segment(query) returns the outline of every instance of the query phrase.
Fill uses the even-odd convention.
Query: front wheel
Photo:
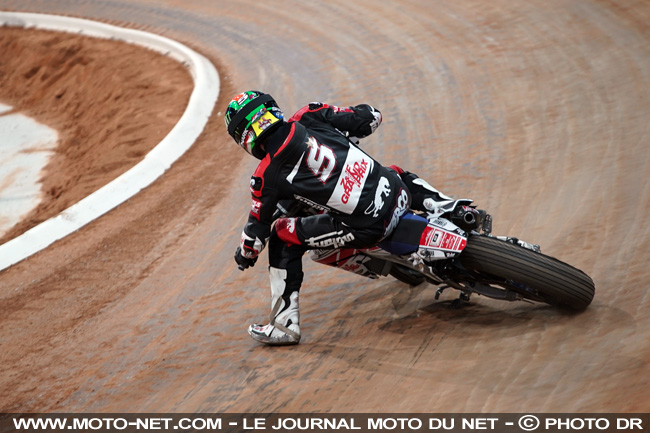
[[[498,284],[509,290],[515,291],[525,298],[576,310],[584,310],[592,301],[595,291],[594,283],[590,277],[578,269],[554,258],[493,237],[471,234],[466,246],[459,258],[462,265],[468,270],[477,272],[491,284]]]

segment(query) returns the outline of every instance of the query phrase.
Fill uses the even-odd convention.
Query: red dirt
[[[43,199],[40,205],[19,224],[9,231],[0,239],[2,243],[60,212],[98,189],[135,165],[168,133],[183,113],[193,86],[189,73],[179,62],[143,48],[121,42],[84,37],[64,33],[6,27],[0,29],[0,90],[1,101],[60,132],[60,138],[55,155],[44,171],[42,182]]]

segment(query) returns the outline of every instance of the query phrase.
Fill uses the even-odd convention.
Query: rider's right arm
[[[244,257],[251,259],[256,257],[264,248],[270,235],[271,226],[278,201],[280,198],[277,190],[274,184],[277,177],[277,163],[269,153],[260,163],[252,176],[249,184],[252,201],[247,223],[243,230],[240,243],[241,253]]]
[[[426,180],[419,178],[416,174],[404,170],[400,167],[392,164],[389,168],[397,172],[400,177],[411,193],[412,198],[411,209],[422,211],[433,211],[438,208],[452,204],[455,200],[451,197],[445,195],[432,186]]]
[[[252,204],[247,223],[244,228],[242,235],[240,246],[242,250],[242,255],[248,258],[255,258],[264,248],[270,235],[271,227],[278,200],[274,190],[267,188],[258,192],[252,190]]]

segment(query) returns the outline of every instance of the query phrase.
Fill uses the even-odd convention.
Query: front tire
[[[467,245],[459,257],[461,263],[467,270],[479,272],[493,285],[495,279],[502,283],[496,283],[507,289],[515,291],[525,298],[575,310],[584,310],[592,302],[595,291],[594,283],[590,277],[578,269],[554,258],[493,237],[473,234],[468,238]]]

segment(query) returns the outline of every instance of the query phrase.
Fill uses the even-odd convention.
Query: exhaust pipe
[[[476,223],[476,219],[474,213],[472,212],[465,212],[463,216],[463,220],[466,224],[470,225],[474,225]]]

